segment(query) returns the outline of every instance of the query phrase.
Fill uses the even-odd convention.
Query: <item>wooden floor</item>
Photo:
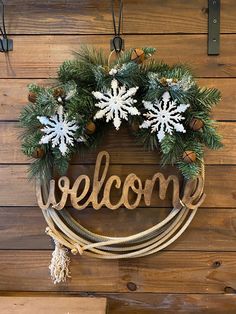
[[[52,84],[59,65],[66,59],[70,59],[81,44],[89,44],[109,50],[109,42],[113,32],[109,0],[67,0],[40,1],[12,0],[6,1],[6,27],[14,41],[14,51],[6,55],[0,53],[0,296],[34,297],[87,296],[107,298],[107,312],[112,314],[195,313],[236,314],[236,52],[236,2],[232,0],[221,0],[221,50],[219,56],[207,56],[207,0],[167,0],[124,0],[122,31],[124,35],[126,47],[153,46],[157,48],[156,58],[172,64],[180,61],[191,65],[201,85],[214,86],[222,90],[222,102],[213,112],[214,118],[218,120],[219,131],[224,137],[224,148],[219,151],[206,151],[206,187],[207,199],[189,228],[178,241],[159,254],[134,260],[102,261],[84,257],[73,257],[71,265],[72,279],[61,285],[55,285],[50,281],[48,269],[53,242],[43,233],[46,225],[36,202],[33,185],[27,181],[27,169],[29,161],[20,152],[18,120],[19,113],[27,101],[27,85],[32,82],[43,84]],[[134,211],[122,209],[114,212],[104,209],[98,212],[89,209],[77,214],[82,223],[96,232],[123,235],[142,230],[152,225],[163,215],[170,203],[155,199],[152,208],[140,208]],[[136,173],[144,179],[158,169],[159,158],[157,154],[143,151],[142,147],[135,142],[127,129],[122,129],[117,137],[112,132],[107,134],[99,150],[107,150],[111,156],[110,172],[123,177],[132,171]],[[97,151],[87,156],[74,159],[70,170],[71,174],[87,173],[92,174]],[[166,168],[167,172],[174,169]]]

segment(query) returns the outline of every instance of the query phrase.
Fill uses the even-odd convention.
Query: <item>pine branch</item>
[[[43,183],[43,182],[47,182],[52,178],[53,166],[53,158],[51,154],[50,153],[46,153],[44,157],[37,159],[34,160],[31,164],[29,170],[29,179],[31,180],[35,179],[38,180]]]
[[[214,150],[219,149],[223,147],[222,141],[222,137],[217,133],[216,129],[213,124],[209,119],[208,123],[205,124],[201,133],[201,139],[204,144],[209,148]]]
[[[201,164],[197,163],[187,163],[183,161],[178,161],[177,164],[177,166],[183,175],[187,180],[192,179],[198,175],[200,174],[201,170]]]
[[[37,95],[35,104],[30,103],[23,109],[20,118],[20,124],[24,129],[21,136],[22,140],[22,151],[30,157],[39,146],[45,150],[45,155],[38,159],[34,160],[30,167],[30,175],[45,181],[51,176],[53,167],[59,174],[65,174],[67,170],[71,156],[77,152],[87,151],[96,147],[107,129],[103,121],[96,121],[96,132],[90,136],[85,132],[87,123],[92,120],[97,110],[92,92],[97,91],[103,92],[110,88],[112,79],[117,79],[120,85],[125,85],[129,87],[139,87],[135,95],[137,101],[135,105],[142,114],[134,119],[141,125],[144,120],[143,114],[147,112],[143,104],[143,100],[154,102],[161,98],[164,93],[168,91],[177,104],[190,104],[190,108],[185,111],[183,125],[187,133],[182,133],[175,131],[171,134],[166,134],[160,144],[157,137],[157,132],[151,133],[150,129],[141,129],[134,133],[144,147],[150,150],[160,149],[162,154],[162,164],[176,164],[186,178],[191,178],[197,175],[201,168],[201,161],[203,157],[203,144],[214,150],[222,147],[221,138],[218,134],[214,124],[209,115],[211,108],[220,101],[220,92],[213,88],[200,88],[194,80],[191,70],[185,65],[178,65],[170,66],[164,63],[148,58],[156,52],[154,48],[143,48],[145,61],[141,65],[131,60],[133,49],[126,51],[108,67],[108,58],[103,54],[102,50],[98,50],[84,46],[76,55],[76,59],[64,62],[61,66],[58,73],[58,79],[54,87],[44,88],[31,83],[29,90]],[[44,145],[39,144],[42,134],[38,116],[50,117],[57,113],[58,107],[62,104],[69,120],[77,120],[78,128],[74,135],[75,141],[74,146],[69,145],[67,154],[63,157],[58,147],[52,147],[51,143]],[[68,95],[73,89],[75,93],[67,100],[55,96],[55,87],[61,87]],[[201,119],[204,125],[202,129],[196,132],[188,126],[193,118]],[[186,150],[195,152],[197,158],[196,162],[188,163],[183,160],[183,154]],[[75,140],[82,137],[85,139],[85,143],[80,143]],[[114,74],[109,73],[112,67],[118,71]],[[132,123],[134,117],[129,117],[128,123]]]
[[[77,52],[75,52],[75,55],[80,61],[81,62],[89,64],[92,64],[96,66],[100,66],[99,65],[103,66],[107,65],[107,61],[105,57],[102,49],[97,50],[94,47],[82,46],[80,50]]]
[[[162,74],[166,73],[167,70],[168,72],[169,66],[163,62],[154,60],[155,59],[150,59],[140,65],[141,71],[142,71],[144,75],[146,75],[151,72],[153,73],[157,73],[160,77],[164,76]]]
[[[207,110],[209,112],[212,108],[215,105],[220,101],[221,97],[220,91],[214,88],[198,88],[195,97],[195,102],[199,102],[202,105],[203,109]]]

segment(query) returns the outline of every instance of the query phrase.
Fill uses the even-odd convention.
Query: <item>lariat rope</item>
[[[197,212],[197,208],[193,209],[189,209],[186,205],[182,203],[182,209],[177,209],[173,208],[167,216],[163,220],[152,227],[139,233],[124,237],[110,237],[93,233],[78,223],[70,214],[66,209],[58,211],[51,207],[46,210],[42,210],[43,214],[48,225],[45,232],[54,239],[56,245],[52,257],[50,268],[52,280],[56,283],[65,281],[67,277],[70,277],[69,268],[69,259],[66,253],[66,247],[70,250],[72,254],[76,254],[85,255],[102,259],[112,259],[133,258],[145,256],[155,253],[163,249],[175,241],[186,229],[191,222]],[[49,192],[47,183],[42,185],[43,198],[46,199]],[[201,175],[204,183],[205,176],[204,163],[202,163]],[[199,198],[203,195],[204,184],[203,184]],[[195,187],[197,190],[198,182]]]

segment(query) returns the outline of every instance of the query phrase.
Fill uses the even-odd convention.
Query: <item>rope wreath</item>
[[[43,214],[48,225],[45,232],[54,239],[56,246],[50,267],[52,279],[56,283],[64,281],[70,276],[68,267],[70,261],[67,256],[65,250],[62,246],[69,248],[72,254],[76,254],[85,255],[102,259],[116,259],[141,257],[155,253],[165,248],[176,240],[186,229],[191,222],[197,211],[198,205],[193,208],[188,208],[181,200],[182,208],[179,209],[173,208],[165,219],[144,231],[129,236],[121,237],[110,237],[103,235],[96,234],[85,228],[74,219],[66,209],[58,211],[52,207],[42,210]],[[201,176],[196,181],[191,194],[192,195],[199,189],[197,204],[201,204],[205,197],[203,193],[204,185],[204,166],[202,167]],[[48,186],[44,184],[42,188],[45,200],[48,198],[49,192]]]
[[[74,220],[66,210],[62,210],[59,214],[55,209],[51,208],[43,212],[45,219],[50,227],[46,230],[47,234],[70,249],[73,254],[83,254],[94,257],[108,259],[127,258],[142,257],[157,252],[161,250],[176,240],[185,230],[190,223],[198,209],[193,210],[188,208],[183,204],[183,209],[173,209],[167,217],[163,221],[144,231],[127,237],[109,237],[100,235],[93,233],[82,226],[78,222]]]
[[[188,67],[181,65],[168,66],[151,58],[156,49],[151,48],[133,49],[120,54],[114,59],[112,54],[107,58],[99,51],[84,47],[73,61],[65,61],[59,69],[57,85],[47,88],[34,85],[29,86],[29,104],[22,111],[20,121],[24,131],[22,135],[22,149],[25,154],[33,159],[29,170],[30,178],[36,179],[38,190],[42,191],[44,204],[50,195],[50,180],[55,174],[64,175],[74,154],[97,146],[110,123],[117,131],[125,122],[138,141],[150,150],[158,150],[161,154],[161,164],[175,164],[184,178],[187,185],[193,178],[192,194],[198,191],[197,205],[192,207],[180,200],[182,208],[173,208],[164,220],[141,232],[126,237],[111,237],[94,233],[84,227],[73,218],[66,208],[57,211],[53,205],[41,210],[48,225],[46,232],[54,239],[56,246],[50,267],[51,275],[54,283],[64,281],[70,276],[68,268],[70,260],[66,254],[68,249],[74,254],[86,255],[104,259],[136,258],[156,253],[174,242],[188,227],[205,196],[203,190],[205,177],[204,172],[203,153],[204,145],[214,150],[222,146],[220,137],[216,131],[214,122],[210,117],[211,108],[220,100],[220,92],[213,88],[199,88]]]

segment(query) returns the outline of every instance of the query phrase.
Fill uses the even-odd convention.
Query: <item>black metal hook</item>
[[[116,23],[114,8],[114,1],[116,0],[111,0],[111,7],[113,23],[114,30],[114,34],[115,34],[114,38],[110,40],[111,51],[114,50],[118,53],[122,50],[124,49],[124,40],[121,38],[120,33],[122,20],[123,2],[122,0],[119,0],[119,17],[118,24],[118,28],[117,30]]]
[[[1,39],[0,37],[0,52],[5,52],[12,51],[13,49],[13,40],[8,38],[5,25],[5,6],[3,1],[1,0],[0,1],[0,2],[2,6],[2,14],[1,12],[2,20],[2,28],[0,25],[0,30],[2,37]]]

